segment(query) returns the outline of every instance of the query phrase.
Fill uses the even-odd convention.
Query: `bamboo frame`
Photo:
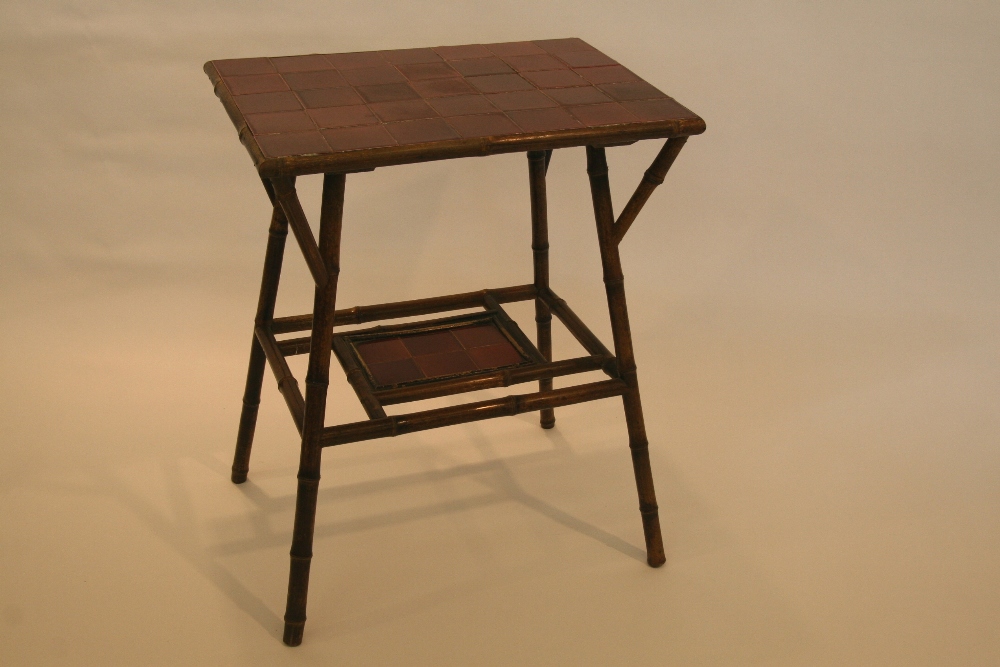
[[[532,151],[527,153],[529,168],[529,184],[532,227],[532,241],[534,284],[536,289],[535,314],[538,350],[545,361],[552,362],[551,312],[546,302],[538,295],[549,287],[549,251],[547,213],[546,175],[552,151]],[[555,424],[554,409],[545,409],[540,412],[540,426],[545,429],[552,429]],[[539,391],[543,392],[553,390],[553,379],[549,377],[539,380]]]
[[[687,140],[686,136],[670,138],[664,145],[652,164],[646,171],[643,178],[613,226],[612,237],[616,245],[620,244],[628,230],[652,193],[664,180],[667,173]]]

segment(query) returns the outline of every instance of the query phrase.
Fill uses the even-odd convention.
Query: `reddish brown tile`
[[[600,66],[608,66],[617,65],[617,62],[600,52],[595,50],[590,51],[577,51],[557,54],[560,59],[573,67],[584,68]]]
[[[251,114],[246,116],[247,122],[254,134],[266,134],[307,131],[317,129],[304,111],[298,111],[291,111]]]
[[[395,145],[397,143],[381,124],[373,125],[321,130],[323,135],[332,149],[336,151],[364,149]]]
[[[583,125],[562,108],[549,108],[507,112],[508,116],[519,126],[527,132],[541,132],[582,127]]]
[[[607,103],[568,107],[569,112],[586,126],[590,127],[638,122],[638,119],[618,103]]]
[[[468,138],[477,137],[510,135],[519,133],[519,128],[502,113],[491,113],[493,114],[457,116],[449,118],[448,123],[463,137]]]
[[[458,341],[449,330],[444,330],[428,333],[424,333],[406,336],[401,339],[406,347],[414,356],[445,352],[462,349]]]
[[[605,67],[590,67],[580,69],[577,73],[584,77],[593,84],[615,83],[640,80],[639,77],[624,67],[617,65]]]
[[[305,55],[301,56],[297,56],[270,58],[278,72],[284,73],[289,72],[303,72],[317,70],[322,70],[332,68],[330,63],[323,55]]]
[[[543,89],[568,87],[577,86],[585,86],[589,85],[588,81],[571,70],[567,69],[560,70],[541,71],[531,72],[523,72],[522,76],[530,81],[538,87]]]
[[[464,76],[479,76],[483,75],[513,73],[512,68],[496,57],[489,57],[485,58],[479,58],[454,62],[452,66]]]
[[[453,329],[452,333],[466,349],[508,342],[506,338],[494,324],[489,324],[472,326]]]
[[[463,78],[453,78],[449,79],[440,79],[420,81],[415,81],[410,85],[425,98],[431,98],[456,95],[466,95],[479,92],[472,88]]]
[[[446,63],[442,62],[428,63],[401,64],[396,67],[406,78],[412,81],[456,77],[460,75]]]
[[[508,342],[504,341],[503,343],[474,348],[467,351],[468,355],[472,358],[478,369],[490,369],[516,365],[522,363],[524,360],[518,352]]]
[[[479,90],[484,93],[514,91],[517,90],[533,90],[534,88],[528,81],[515,74],[503,74],[499,75],[493,75],[472,77],[467,80]]]
[[[236,95],[284,91],[289,89],[281,76],[276,74],[270,74],[254,75],[227,77],[225,81],[231,92]]]
[[[506,93],[498,93],[485,96],[493,105],[502,110],[515,110],[554,107],[559,105],[544,94],[536,90],[531,90],[527,91],[518,91]]]
[[[344,70],[367,67],[384,66],[387,62],[376,52],[356,52],[352,53],[332,54],[325,54],[325,56],[336,69]]]
[[[385,66],[352,69],[343,71],[344,78],[351,84],[357,86],[365,86],[406,82],[405,78],[395,67],[384,65]]]
[[[364,104],[362,99],[351,86],[341,88],[333,88],[310,90],[306,90],[298,92],[298,96],[302,101],[305,107],[310,108],[316,108]]]
[[[370,125],[379,123],[378,119],[367,106],[363,105],[344,106],[310,109],[306,111],[319,128],[332,128],[361,125]]]
[[[440,61],[441,57],[436,54],[431,48],[414,48],[408,49],[381,51],[378,53],[388,62],[394,64],[402,64],[425,63]]]
[[[533,43],[549,53],[557,54],[561,54],[578,51],[594,50],[592,46],[578,38],[564,38],[566,39],[537,40]]]
[[[383,122],[437,117],[439,115],[425,101],[418,99],[375,103],[370,105],[371,109]]]
[[[566,64],[549,55],[543,54],[539,55],[509,56],[502,59],[519,72],[562,69],[566,68]]]
[[[244,59],[233,59],[212,61],[218,72],[225,77],[272,73],[276,71],[268,58],[248,58]]]
[[[410,357],[410,354],[399,338],[387,339],[361,343],[356,344],[355,347],[359,355],[366,365],[396,361]]]
[[[444,46],[440,47],[435,47],[434,51],[447,60],[458,60],[472,58],[490,57],[492,53],[482,45],[476,44],[474,45]]]
[[[386,124],[385,126],[399,144],[407,144],[422,143],[461,138],[443,119],[437,118],[419,120],[403,121]]]
[[[477,366],[466,351],[461,350],[418,356],[414,358],[416,364],[427,378],[443,377],[477,370]]]
[[[637,81],[620,83],[604,84],[597,86],[614,99],[620,101],[640,100],[647,99],[662,98],[666,97],[663,93],[650,84],[644,81]]]
[[[408,358],[395,361],[368,365],[368,368],[377,386],[387,387],[417,380],[424,379],[424,375],[412,359]]]
[[[286,73],[282,75],[285,80],[293,90],[302,90],[328,88],[345,87],[349,85],[338,70],[328,69],[308,72],[304,72]]]
[[[356,89],[367,102],[374,102],[393,101],[407,99],[417,99],[420,97],[411,87],[405,84],[391,84],[368,86],[360,86]]]
[[[545,54],[544,50],[531,42],[509,42],[507,43],[497,43],[484,45],[493,53],[501,57],[526,55]]]
[[[427,103],[437,111],[442,117],[494,112],[496,109],[483,95],[470,95],[443,97],[427,99]]]
[[[623,102],[622,105],[640,119],[646,121],[674,120],[697,117],[698,116],[669,97],[665,97],[661,99],[642,101],[631,101]]]
[[[325,153],[331,152],[330,147],[319,132],[313,131],[257,136],[256,140],[264,155],[271,158],[279,157]]]
[[[301,105],[295,95],[291,92],[266,93],[235,96],[234,100],[239,108],[244,114],[285,111],[300,109]]]
[[[561,104],[566,105],[593,104],[611,102],[609,97],[593,86],[581,86],[583,87],[561,88],[557,88],[545,90],[547,95]]]

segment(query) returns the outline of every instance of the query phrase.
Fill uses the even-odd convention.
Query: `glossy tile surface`
[[[243,119],[233,118],[238,127],[245,123],[266,159],[419,144],[483,137],[499,138],[614,125],[628,126],[698,117],[625,67],[578,38],[366,52],[212,61]]]

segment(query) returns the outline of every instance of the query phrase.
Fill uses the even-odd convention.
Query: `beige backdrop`
[[[7,2],[1,6],[0,203],[0,663],[7,665],[1000,665],[998,331],[1000,9],[992,2],[317,2]],[[295,431],[271,379],[267,378],[249,482],[237,488],[228,478],[269,213],[266,196],[200,65],[207,59],[562,37],[584,37],[705,117],[709,131],[691,141],[621,247],[669,562],[660,570],[647,569],[620,405],[613,400],[558,410],[556,430],[542,433],[531,415],[328,450],[325,459],[305,643],[295,650],[280,644],[297,456]],[[522,154],[380,170],[348,178],[340,304],[346,306],[528,282],[530,263],[526,162]],[[556,151],[549,174],[553,284],[601,336],[609,334],[582,149]],[[609,151],[615,200],[621,207],[659,147],[651,142]],[[312,303],[308,275],[291,244],[279,313],[305,313]],[[344,382],[331,394],[331,420],[364,416]],[[319,183],[303,178],[304,199],[315,208]],[[556,354],[575,352],[560,329]],[[527,329],[531,311],[514,309]]]

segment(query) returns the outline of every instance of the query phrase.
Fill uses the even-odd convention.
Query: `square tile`
[[[452,333],[466,349],[496,344],[507,343],[507,339],[493,323],[457,328],[452,330]]]
[[[410,120],[437,117],[437,112],[424,101],[419,99],[374,103],[369,106],[382,122],[404,120]]]
[[[456,77],[460,74],[445,62],[402,64],[396,66],[399,71],[409,80],[423,80]]]
[[[454,62],[452,66],[464,76],[479,76],[483,75],[513,73],[513,69],[497,57],[485,57]]]
[[[444,377],[477,370],[478,367],[466,351],[460,349],[455,351],[424,355],[414,357],[414,362],[427,378]]]
[[[566,68],[566,64],[549,55],[544,54],[536,55],[508,56],[502,59],[516,70],[520,72],[547,70],[554,70]]]
[[[414,48],[412,49],[405,49],[382,51],[378,52],[387,62],[398,65],[399,64],[428,63],[440,61],[441,57],[435,53],[433,49],[427,48]]]
[[[619,65],[604,67],[590,67],[580,69],[577,73],[584,77],[593,84],[613,83],[633,81],[640,81],[639,77],[626,68]]]
[[[487,95],[486,97],[492,105],[504,111],[552,107],[558,106],[558,103],[544,94],[536,90],[519,91],[504,93],[499,93]]]
[[[286,73],[282,75],[288,85],[294,90],[301,90],[343,87],[349,86],[347,82],[339,71],[330,69],[305,72],[300,72]]]
[[[459,60],[463,59],[487,57],[493,55],[485,46],[477,44],[472,45],[446,46],[433,48],[435,52],[446,60]]]
[[[462,78],[451,78],[449,79],[439,79],[419,81],[415,81],[411,83],[413,89],[417,91],[423,98],[431,98],[456,95],[466,95],[478,92]]]
[[[238,76],[229,77],[225,78],[225,82],[232,94],[237,95],[285,91],[290,89],[279,74],[275,73],[269,74]]]
[[[367,342],[357,343],[355,347],[359,355],[366,365],[396,361],[407,358],[411,356],[409,352],[398,337],[389,339],[379,340]]]
[[[303,132],[267,135],[257,136],[256,141],[266,157],[273,158],[291,156],[327,153],[331,152],[331,148],[320,133],[316,131]]]
[[[606,103],[581,106],[568,107],[568,111],[585,125],[589,127],[629,123],[633,123],[639,121],[636,117],[619,104],[615,103]]]
[[[601,103],[612,102],[611,98],[606,95],[594,86],[583,86],[582,87],[564,88],[556,88],[546,90],[546,94],[554,100],[564,105],[596,104]]]
[[[467,95],[432,98],[425,101],[440,115],[444,117],[495,112],[496,108],[482,95]]]
[[[547,53],[542,48],[531,42],[510,42],[506,43],[497,43],[485,45],[491,52],[498,56],[504,57],[509,56],[534,55],[539,55]]]
[[[663,93],[650,84],[644,81],[637,81],[633,82],[628,82],[607,84],[603,84],[597,87],[617,101],[625,101],[649,99],[662,98],[666,97]]]
[[[458,350],[462,349],[458,341],[448,329],[429,333],[423,333],[405,336],[400,339],[412,355],[416,356]]]
[[[358,86],[357,90],[366,102],[376,102],[393,101],[407,99],[419,99],[420,95],[412,88],[404,83],[399,84],[391,84],[367,86]]]
[[[606,66],[617,65],[618,63],[601,52],[594,50],[591,51],[585,50],[557,54],[560,59],[575,68],[583,68],[599,66]]]
[[[425,378],[424,374],[417,366],[412,358],[407,358],[393,361],[368,365],[368,369],[378,387],[388,387]]]
[[[513,346],[505,340],[503,343],[467,349],[467,353],[479,369],[483,370],[506,367],[517,365],[525,361]]]
[[[581,51],[594,50],[592,46],[578,38],[566,38],[562,39],[536,40],[534,43],[548,53],[561,54],[577,51]]]
[[[233,59],[212,61],[217,71],[224,77],[263,74],[274,73],[276,71],[269,58],[247,58],[245,59]]]
[[[660,99],[643,101],[628,101],[621,103],[624,107],[643,121],[654,121],[675,120],[695,117],[695,114],[668,96]]]
[[[350,85],[359,86],[364,86],[405,82],[406,78],[394,67],[388,65],[384,65],[379,67],[369,67],[346,70],[342,71],[344,77]]]
[[[384,125],[399,144],[413,144],[447,140],[460,138],[456,131],[449,126],[442,118],[429,119],[394,122]]]
[[[493,75],[472,77],[467,80],[480,91],[485,93],[514,91],[517,90],[533,90],[534,88],[528,81],[515,74],[503,74],[499,75]]]
[[[501,113],[494,113],[490,114],[458,116],[449,118],[448,123],[464,138],[511,135],[519,133],[519,129],[511,120]]]
[[[584,127],[581,123],[562,108],[549,108],[507,112],[508,116],[520,127],[527,132],[541,132]]]
[[[303,110],[266,113],[251,114],[246,116],[247,123],[254,134],[268,134],[288,132],[297,132],[315,130],[315,126],[310,118]]]
[[[570,69],[563,69],[561,70],[523,72],[522,76],[533,83],[536,86],[543,89],[590,85],[588,81]]]
[[[234,99],[240,111],[246,114],[295,110],[303,107],[293,92],[275,92],[273,93],[266,93],[235,96]]]
[[[371,125],[376,124],[380,121],[367,106],[363,105],[344,106],[310,109],[306,111],[319,128],[332,128],[362,125]]]
[[[356,52],[352,53],[330,54],[324,54],[328,61],[336,68],[340,70],[344,70],[368,67],[383,66],[387,64],[385,60],[376,52]]]
[[[290,72],[303,72],[317,70],[322,70],[332,68],[330,63],[323,55],[303,55],[301,56],[295,56],[271,58],[271,62],[279,72],[283,73]]]
[[[344,87],[342,88],[331,88],[299,91],[298,96],[306,108],[317,108],[363,104],[363,100],[352,87]]]
[[[381,124],[322,130],[322,134],[332,149],[336,151],[349,150],[357,150],[395,145],[397,143]]]

